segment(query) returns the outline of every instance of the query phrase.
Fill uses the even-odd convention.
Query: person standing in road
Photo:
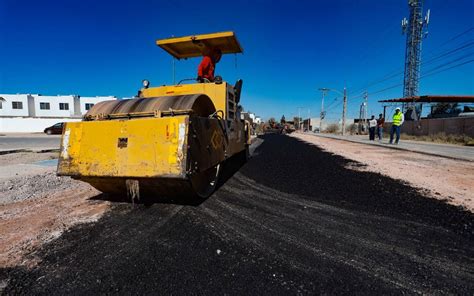
[[[396,137],[395,144],[398,144],[400,137],[400,132],[402,123],[403,125],[404,120],[404,116],[402,112],[401,113],[400,108],[397,107],[393,116],[393,121],[392,126],[390,132],[390,142],[388,143],[392,144],[393,142],[394,133],[396,133]]]
[[[369,139],[372,141],[376,140],[375,139],[375,132],[377,125],[377,121],[374,116],[375,115],[372,115],[370,120],[369,121]]]
[[[385,120],[383,116],[383,114],[379,114],[379,118],[377,120],[377,133],[379,141],[380,142],[382,141],[383,133],[383,128]]]

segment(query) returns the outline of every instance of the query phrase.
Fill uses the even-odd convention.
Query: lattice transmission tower
[[[409,19],[405,18],[402,21],[402,33],[407,35],[406,42],[405,62],[404,81],[404,88],[403,97],[412,97],[418,95],[420,74],[422,42],[422,39],[425,38],[428,32],[424,29],[428,26],[430,14],[430,10],[429,9],[423,19],[423,0],[408,0],[408,4],[410,12]]]

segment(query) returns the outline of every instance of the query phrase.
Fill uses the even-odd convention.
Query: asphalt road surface
[[[277,135],[267,135],[250,160],[211,197],[199,206],[172,204],[135,205],[120,203],[97,223],[76,227],[42,248],[39,254],[43,261],[33,270],[19,269],[2,270],[2,277],[9,278],[6,294],[159,294],[313,294],[317,293],[340,294],[402,294],[435,293],[471,294],[474,289],[474,265],[473,214],[436,200],[423,197],[413,189],[399,182],[375,173],[354,171],[345,168],[349,161],[289,137]]]
[[[23,149],[37,151],[35,150],[40,150],[59,149],[60,143],[61,135],[30,134],[29,134],[16,134],[12,135],[0,136],[0,152],[3,151]]]

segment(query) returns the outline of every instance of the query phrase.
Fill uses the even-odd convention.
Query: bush
[[[325,132],[330,133],[337,133],[339,130],[339,124],[329,124],[326,129]]]
[[[358,132],[358,125],[354,123],[350,124],[346,129],[346,132],[349,132],[351,135],[359,133]]]

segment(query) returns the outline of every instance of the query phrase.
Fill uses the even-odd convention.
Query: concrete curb
[[[314,136],[324,138],[337,140],[349,142],[354,143],[371,146],[381,147],[389,149],[406,151],[416,153],[432,156],[434,156],[446,158],[456,160],[460,160],[465,161],[474,162],[474,160],[467,158],[457,157],[453,156],[449,156],[431,152],[427,152],[414,150],[407,148],[400,147],[395,145],[386,144],[370,143],[362,142],[354,140],[333,137],[323,136],[316,134],[315,134],[311,136]]]
[[[30,152],[26,149],[13,149],[15,150],[10,150],[0,151],[0,155],[10,154],[14,153],[25,152]]]
[[[59,148],[55,149],[42,149],[38,150],[28,149],[16,149],[0,151],[0,155],[3,155],[17,153],[24,152],[41,153],[54,152],[58,152],[60,151]]]

